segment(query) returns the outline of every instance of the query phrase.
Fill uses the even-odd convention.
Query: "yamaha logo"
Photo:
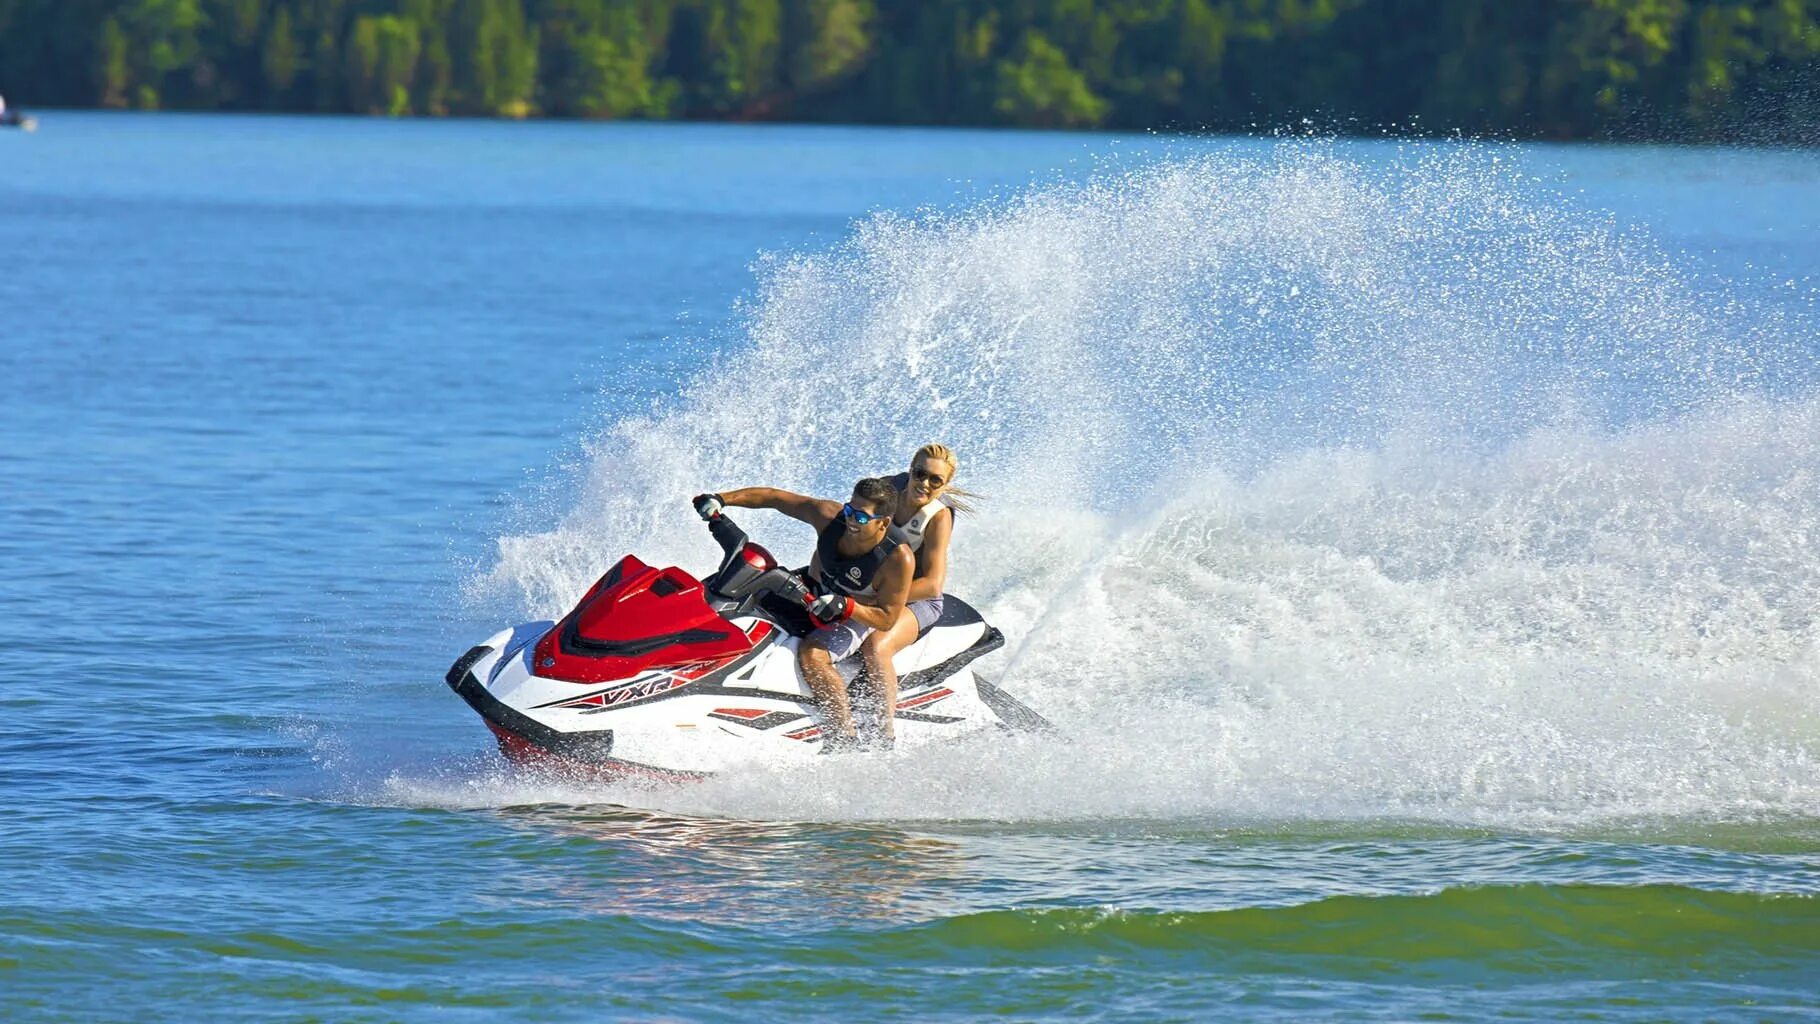
[[[855,566],[848,570],[848,576],[852,579],[857,581],[861,576],[862,572],[859,567]]]

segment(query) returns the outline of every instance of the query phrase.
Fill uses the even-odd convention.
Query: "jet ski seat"
[[[935,622],[919,631],[918,638],[920,640],[935,628],[941,627],[967,625],[982,622],[983,618],[973,607],[952,594],[943,593],[943,612]]]

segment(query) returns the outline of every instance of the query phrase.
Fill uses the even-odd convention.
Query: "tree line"
[[[0,91],[15,105],[512,117],[757,119],[1075,128],[1249,130],[1310,122],[1324,130],[1466,132],[1519,136],[1820,141],[1820,0],[528,0],[0,0]]]

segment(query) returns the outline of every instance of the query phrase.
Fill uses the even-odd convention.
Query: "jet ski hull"
[[[702,581],[675,567],[658,569],[628,555],[603,576],[562,620],[530,622],[502,631],[455,660],[445,682],[482,717],[507,760],[597,777],[691,781],[747,765],[809,763],[823,750],[821,710],[798,668],[797,651],[815,625],[803,609],[810,596],[799,575],[782,568],[722,515],[708,524],[727,554],[717,572]],[[962,600],[948,595],[942,616],[894,658],[900,689],[889,713],[897,747],[910,748],[984,730],[1047,728],[1041,717],[974,673],[973,661],[1002,647],[1003,636]],[[837,665],[849,685],[853,720],[863,740],[882,732],[883,702],[857,674],[858,657]]]
[[[820,752],[821,725],[812,697],[794,667],[799,640],[759,618],[741,622],[757,639],[751,651],[718,664],[670,666],[625,679],[587,685],[538,676],[533,660],[540,641],[558,626],[549,622],[532,622],[501,633],[463,655],[449,670],[446,681],[489,726],[504,757],[518,765],[601,778],[627,778],[669,782],[696,781],[744,764],[804,762]],[[982,730],[1043,728],[1042,718],[973,673],[972,661],[1003,646],[1003,636],[963,604],[950,598],[951,614],[899,657],[900,689],[893,716],[898,745],[906,748]],[[867,694],[856,687],[855,721],[867,722]]]

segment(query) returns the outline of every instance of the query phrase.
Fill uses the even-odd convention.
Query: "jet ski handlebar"
[[[814,596],[807,584],[798,574],[777,565],[768,551],[749,540],[746,534],[722,511],[706,519],[710,533],[724,551],[724,556],[716,572],[705,581],[708,592],[733,607],[746,605],[767,594],[773,594],[798,606],[806,606]]]
[[[732,560],[748,541],[747,535],[722,511],[707,519],[708,527],[711,535],[720,545],[725,553],[721,568],[725,568],[728,562]]]

